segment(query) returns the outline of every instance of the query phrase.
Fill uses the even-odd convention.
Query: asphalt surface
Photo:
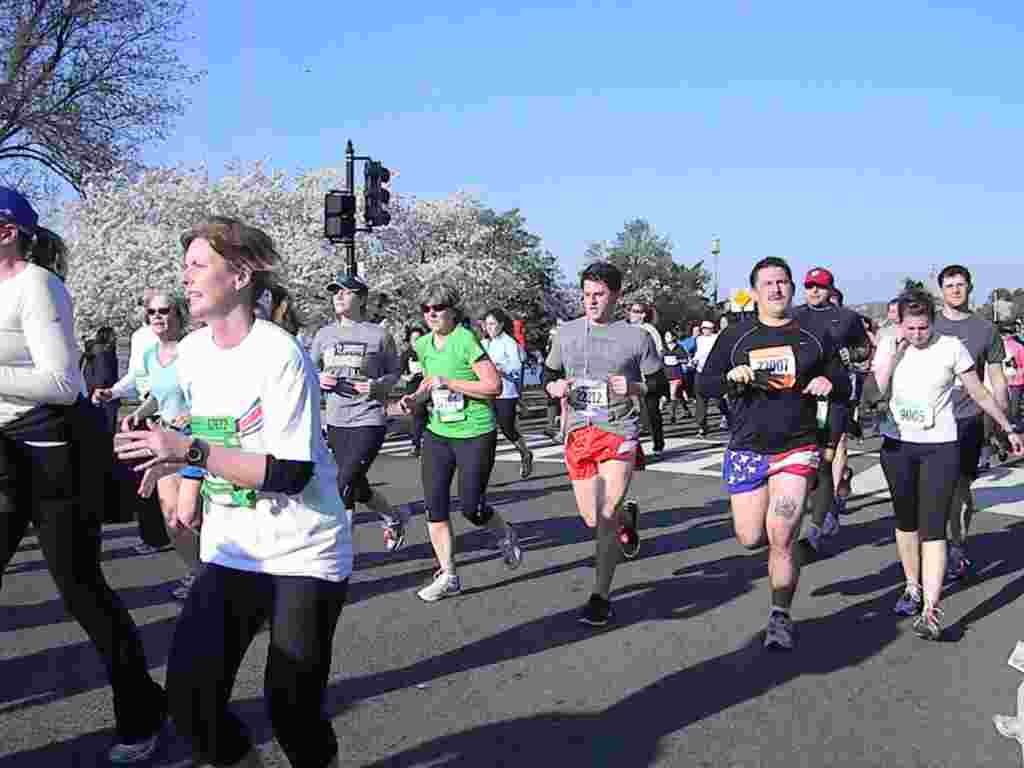
[[[734,541],[727,503],[716,476],[723,440],[696,441],[692,422],[668,426],[669,452],[633,481],[631,492],[641,503],[642,554],[618,570],[613,596],[617,620],[607,629],[586,628],[576,618],[593,585],[592,536],[579,520],[560,452],[532,420],[525,425],[538,449],[533,478],[521,481],[515,452],[502,442],[489,498],[518,529],[526,552],[522,568],[510,573],[487,538],[460,519],[456,524],[463,595],[428,606],[414,596],[434,570],[420,503],[419,466],[400,439],[388,442],[370,477],[392,502],[416,504],[405,548],[392,556],[383,551],[381,528],[364,508],[355,515],[356,572],[334,644],[334,662],[325,706],[339,735],[344,766],[772,766],[1006,766],[1020,763],[1021,747],[997,734],[990,720],[995,713],[1014,714],[1020,676],[1006,661],[1023,632],[1016,600],[1024,590],[1024,463],[999,467],[981,482],[973,551],[980,565],[976,579],[946,591],[946,641],[922,642],[891,610],[902,588],[889,503],[877,482],[876,441],[867,441],[852,461],[858,473],[847,517],[827,556],[807,560],[793,614],[798,626],[797,649],[791,654],[764,652],[760,643],[769,605],[765,551],[747,552]],[[5,574],[0,603],[0,768],[107,765],[102,755],[113,739],[111,699],[98,658],[80,628],[68,619],[32,537],[28,537]],[[178,605],[169,594],[183,570],[173,554],[134,555],[135,525],[106,527],[103,568],[139,623],[153,672],[161,682]],[[268,765],[287,765],[271,735],[262,703],[262,673],[269,635],[263,632],[249,649],[235,687],[233,705],[249,725]],[[169,725],[153,766],[190,766],[187,748]]]

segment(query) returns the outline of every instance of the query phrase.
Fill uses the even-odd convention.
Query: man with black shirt
[[[838,353],[848,376],[852,373],[850,366],[868,360],[871,354],[871,345],[859,316],[851,310],[842,307],[841,294],[834,304],[832,300],[837,291],[832,273],[825,268],[817,267],[809,271],[804,278],[807,304],[795,309],[793,315],[795,320],[820,338],[828,337],[832,348]],[[852,409],[849,401],[833,399],[829,404],[826,443],[823,447],[823,460],[818,469],[818,481],[811,500],[811,525],[808,531],[808,542],[818,551],[822,535],[835,535],[839,529],[839,521],[837,496],[841,490],[849,491],[848,442]]]
[[[961,265],[949,265],[939,273],[938,282],[943,294],[943,308],[934,321],[935,333],[960,338],[975,362],[975,369],[980,379],[987,385],[1000,409],[1007,413],[1009,404],[1008,389],[1003,367],[1006,349],[995,325],[969,310],[969,298],[973,286],[969,270]],[[949,515],[949,547],[947,559],[947,576],[954,580],[968,576],[973,563],[967,556],[966,544],[975,508],[970,486],[977,477],[979,460],[985,440],[984,415],[975,401],[969,397],[958,378],[952,394],[960,448],[960,478]]]
[[[792,649],[794,629],[789,612],[798,581],[799,565],[793,554],[808,490],[812,487],[820,460],[817,438],[818,399],[831,396],[843,403],[849,396],[849,380],[827,337],[818,335],[793,320],[790,309],[794,286],[787,262],[771,256],[755,264],[749,281],[757,300],[757,321],[728,327],[719,336],[700,374],[700,388],[711,398],[733,392],[733,433],[723,461],[723,478],[729,491],[736,537],[747,549],[769,546],[768,570],[771,589],[771,607],[764,643],[766,648]]]

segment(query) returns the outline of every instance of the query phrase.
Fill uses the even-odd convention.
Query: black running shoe
[[[596,594],[592,594],[589,600],[583,609],[579,617],[579,621],[584,624],[597,627],[605,626],[610,622],[613,617],[613,613],[610,601]]]
[[[634,499],[627,499],[623,506],[621,525],[617,534],[623,557],[632,560],[638,555],[640,547],[640,539],[638,529],[638,502]]]

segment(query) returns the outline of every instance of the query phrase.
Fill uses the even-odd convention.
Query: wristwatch
[[[210,446],[207,442],[197,438],[192,441],[186,453],[186,462],[188,466],[206,468],[206,466],[210,451]]]

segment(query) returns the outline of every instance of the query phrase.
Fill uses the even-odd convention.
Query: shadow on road
[[[762,650],[761,634],[754,636],[741,648],[676,672],[629,695],[603,711],[594,715],[555,711],[486,725],[434,739],[374,763],[369,768],[461,766],[581,765],[592,766],[649,765],[662,756],[662,738],[804,676],[829,674],[858,664],[880,652],[905,630],[890,613],[895,591],[846,608],[830,616],[798,622],[799,654],[769,654]],[[713,768],[723,765],[724,756],[708,754],[706,760],[692,765]],[[572,617],[554,617],[557,632],[569,632],[565,623]],[[650,593],[644,593],[645,602],[651,599]]]

